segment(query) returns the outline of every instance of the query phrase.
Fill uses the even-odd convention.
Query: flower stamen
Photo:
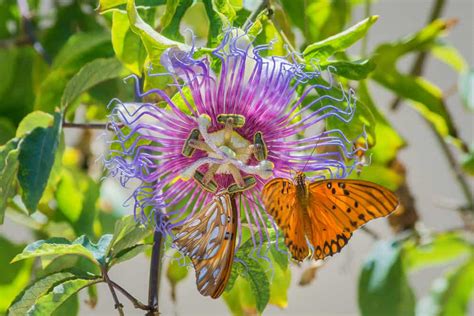
[[[211,182],[217,174],[231,174],[235,183],[231,184],[235,192],[246,190],[254,186],[256,182],[255,177],[243,177],[242,172],[257,175],[263,178],[268,178],[272,175],[274,164],[267,160],[267,149],[261,132],[257,132],[253,137],[254,141],[253,143],[241,136],[235,129],[244,126],[245,122],[245,117],[237,114],[218,114],[217,121],[225,126],[223,129],[210,133],[208,132],[208,128],[211,123],[211,119],[207,114],[202,114],[197,118],[198,128],[192,131],[185,142],[182,151],[184,156],[191,157],[195,150],[200,150],[207,153],[208,157],[200,158],[183,171],[182,176],[185,179],[194,178],[200,186],[209,191],[214,192],[215,187]],[[256,166],[247,164],[253,154],[259,162]],[[208,165],[208,169],[204,174],[196,169],[206,164]]]

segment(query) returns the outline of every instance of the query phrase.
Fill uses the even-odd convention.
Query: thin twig
[[[418,76],[422,74],[425,62],[427,55],[427,51],[419,52],[415,60],[412,65],[410,72],[411,75]],[[435,0],[435,2],[428,20],[428,24],[432,22],[441,16],[443,9],[445,5],[445,0]],[[391,103],[390,108],[393,110],[395,110],[400,106],[401,99],[398,95]]]
[[[108,284],[110,292],[111,292],[115,305],[114,306],[118,311],[120,316],[124,316],[123,307],[123,306],[118,299],[117,295],[114,288],[111,280],[109,279],[107,271],[105,267],[101,267],[103,279]]]
[[[430,121],[423,117],[423,118],[434,134],[444,154],[448,160],[450,168],[454,174],[457,181],[466,200],[466,206],[461,209],[464,211],[470,211],[474,212],[474,199],[471,192],[472,192],[456,159],[453,155],[448,145],[443,138],[437,131],[435,126]],[[419,76],[423,73],[427,52],[420,52],[411,68],[410,74],[413,75]],[[428,21],[429,24],[440,16],[445,5],[445,0],[435,0],[435,2]],[[401,98],[397,97],[390,106],[393,111],[398,107]],[[441,104],[448,116],[450,114],[443,100]],[[463,151],[467,151],[467,147],[462,141]]]
[[[14,47],[27,46],[32,44],[30,39],[29,38],[25,36],[23,36],[16,38],[12,38],[8,39],[0,40],[0,49],[8,49]]]
[[[149,278],[149,282],[148,305],[151,311],[146,315],[155,315],[155,312],[159,312],[159,294],[160,264],[161,260],[162,238],[162,234],[159,230],[155,230],[154,235],[154,240],[151,257]]]
[[[77,123],[67,122],[63,122],[63,125],[61,125],[65,128],[70,128],[89,129],[102,129],[102,130],[107,128],[107,124],[99,123]]]
[[[370,236],[375,240],[379,240],[380,238],[380,237],[377,233],[365,226],[364,226],[360,228],[362,229],[361,230],[366,233]]]
[[[262,0],[261,4],[257,7],[257,9],[253,11],[246,21],[243,26],[244,31],[245,30],[253,23],[254,23],[260,13],[269,8],[269,5],[270,1],[268,0]]]
[[[471,189],[464,175],[462,170],[453,154],[450,149],[448,145],[443,138],[438,132],[433,124],[425,118],[423,117],[425,121],[428,125],[434,134],[441,148],[449,163],[449,165],[455,177],[461,188],[461,190],[466,200],[466,205],[460,210],[474,212],[474,200]]]
[[[126,290],[112,280],[109,280],[111,285],[115,288],[121,293],[128,299],[133,303],[134,307],[139,309],[146,310],[150,310],[150,307],[142,303],[136,298],[132,295]]]
[[[34,24],[32,22],[32,15],[29,9],[29,6],[27,0],[17,0],[18,6],[22,20],[23,27],[30,44],[32,44],[35,50],[44,60],[47,64],[52,65],[52,59],[47,53],[42,45],[39,41],[37,37],[36,37]]]
[[[361,55],[364,59],[367,55],[368,37],[369,32],[367,32],[366,37],[365,35],[362,39],[361,48]],[[364,9],[365,18],[368,18],[370,15],[371,17],[371,5],[372,1],[370,0],[365,0]]]

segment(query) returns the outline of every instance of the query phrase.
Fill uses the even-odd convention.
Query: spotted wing
[[[339,252],[348,242],[355,230],[371,220],[377,218],[389,215],[396,209],[399,203],[397,197],[389,190],[381,186],[371,182],[360,180],[325,180],[312,183],[309,186],[309,202],[308,211],[311,222],[311,232],[310,241],[314,248],[313,258],[317,259],[321,259]]]
[[[196,277],[196,282],[198,289],[202,295],[214,298],[218,298],[225,289],[231,270],[234,255],[237,225],[237,213],[234,199],[228,194],[222,194],[217,196],[199,212],[183,225],[179,231],[175,236],[174,242],[179,250],[184,254],[190,257],[195,269]]]
[[[301,261],[309,255],[309,250],[304,233],[303,214],[300,202],[297,201],[296,188],[292,181],[284,178],[275,178],[266,184],[262,192],[263,203],[268,214],[272,216],[281,230],[283,231],[285,238],[285,243],[290,251],[294,259]]]

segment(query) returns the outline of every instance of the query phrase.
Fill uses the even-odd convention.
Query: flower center
[[[208,134],[208,128],[211,122],[209,115],[200,115],[198,119],[198,129],[193,130],[183,146],[182,154],[190,158],[196,149],[207,153],[207,157],[201,158],[196,161],[184,170],[181,174],[184,179],[189,179],[193,177],[195,181],[205,189],[211,192],[217,192],[218,187],[215,176],[221,174],[228,174],[232,175],[234,182],[226,188],[231,193],[248,190],[256,184],[255,175],[265,179],[270,177],[273,172],[273,163],[267,160],[267,151],[265,143],[263,139],[262,133],[258,132],[254,135],[254,142],[252,143],[237,132],[235,128],[243,127],[245,123],[245,116],[234,114],[220,114],[217,118],[218,122],[223,125],[222,129]],[[209,167],[204,175],[196,169],[206,164]],[[255,165],[249,165],[253,155],[259,163]]]

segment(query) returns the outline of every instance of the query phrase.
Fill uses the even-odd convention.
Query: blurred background
[[[83,62],[79,57],[71,67],[62,69],[52,78],[46,70],[50,59],[56,58],[63,45],[75,32],[108,32],[111,17],[106,14],[99,16],[96,2],[52,1],[28,1],[33,25],[16,23],[20,10],[13,1],[0,0],[0,66],[2,77],[0,84],[0,144],[13,137],[18,121],[34,108],[44,110],[53,107],[57,99],[53,92],[64,87],[54,85],[54,81],[70,78]],[[394,98],[394,92],[371,81],[367,81],[375,103],[407,143],[405,148],[399,150],[397,159],[406,168],[406,182],[414,199],[413,203],[420,219],[417,228],[421,230],[442,231],[457,230],[464,225],[458,210],[465,198],[439,144],[424,118],[409,105],[409,101],[402,100],[395,111],[391,108]],[[303,273],[315,265],[310,262],[292,266],[287,308],[283,309],[270,305],[265,311],[265,315],[358,315],[358,281],[362,265],[373,248],[375,241],[368,233],[358,230],[340,254],[326,260],[322,266],[317,268],[314,279],[304,286],[299,285]],[[371,52],[382,43],[396,41],[425,27],[436,1],[428,0],[371,0],[370,14],[379,16],[379,20],[371,29],[366,42],[366,51]],[[472,112],[464,105],[458,92],[459,73],[446,63],[427,55],[422,75],[442,90],[446,106],[459,133],[459,138],[469,145],[474,143],[474,122]],[[171,301],[171,286],[164,275],[160,290],[160,307],[162,315],[223,315],[229,313],[224,301],[202,297],[196,289],[193,270],[190,276],[176,286],[176,302]],[[100,178],[102,169],[97,159],[103,151],[102,131],[71,129],[64,129],[66,147],[62,162],[73,169],[84,170],[95,182]],[[454,19],[444,39],[464,57],[467,67],[474,65],[474,2],[470,0],[452,0],[445,3],[439,18]],[[5,221],[0,228],[0,235],[16,244],[29,243],[36,239],[61,232],[70,236],[75,234],[58,217],[48,220],[48,212],[37,212],[30,224],[26,222],[25,216],[8,209]],[[125,99],[131,96],[130,89],[122,86],[120,80],[111,80],[93,88],[69,118],[75,121],[88,121],[101,122],[106,112],[104,106],[110,98],[121,95]],[[110,271],[110,277],[136,296],[145,299],[148,289],[148,257],[142,254]],[[120,205],[130,192],[121,188],[113,178],[103,182],[97,208],[101,219],[101,231],[105,232],[117,216],[130,213],[131,209]],[[460,259],[455,261],[409,273],[409,281],[418,299],[428,295],[434,280],[459,263]],[[106,284],[98,284],[98,304],[93,310],[85,304],[80,304],[80,315],[116,315]],[[367,8],[361,0],[352,2],[352,9],[344,25],[348,27],[367,17]],[[383,239],[394,235],[386,219],[378,219],[366,225]],[[408,54],[396,63],[400,72],[409,73],[417,54]],[[106,35],[97,49],[106,57],[114,56]],[[28,40],[30,30],[39,36],[43,47],[32,48]],[[135,310],[125,301],[125,315],[142,315],[141,311]],[[362,44],[358,43],[349,49],[348,55],[360,55]],[[462,161],[464,153],[449,145],[456,161]],[[250,11],[259,5],[259,1],[244,1],[243,5]],[[48,222],[49,228],[35,229],[35,222],[42,223]],[[302,30],[295,30],[297,41],[303,38]],[[51,91],[45,91],[44,80],[51,83]],[[474,306],[471,301],[468,314],[474,316]],[[473,178],[466,176],[471,189],[474,185]],[[81,302],[88,298],[84,290],[80,295]],[[315,1],[321,5],[332,1]],[[205,15],[193,19],[207,20]],[[66,61],[67,53],[59,56]],[[49,204],[48,208],[53,209],[57,206]],[[318,10],[308,14],[318,15]],[[87,51],[82,58],[87,60]],[[470,89],[472,95],[472,78]]]

